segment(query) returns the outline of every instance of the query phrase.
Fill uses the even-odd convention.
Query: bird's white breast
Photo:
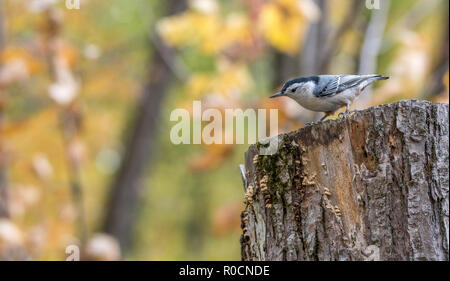
[[[288,95],[298,103],[305,108],[314,111],[323,112],[334,111],[342,107],[352,103],[358,93],[357,89],[352,88],[338,94],[326,97],[317,97],[313,95],[314,84],[311,81],[299,89],[294,93]]]

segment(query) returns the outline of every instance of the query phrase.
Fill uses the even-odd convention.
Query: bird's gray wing
[[[336,76],[324,76],[322,80],[318,82],[323,87],[318,87],[317,92],[314,94],[318,97],[322,97],[331,96],[356,86],[369,79],[376,77],[378,75],[338,75]]]

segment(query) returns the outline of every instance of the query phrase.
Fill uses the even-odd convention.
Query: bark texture
[[[252,145],[246,154],[247,185],[246,198],[246,207],[242,215],[241,251],[243,260],[449,260],[449,178],[448,174],[449,146],[448,104],[439,104],[422,101],[407,100],[391,104],[373,107],[356,113],[345,119],[327,121],[280,136],[281,143],[275,155],[257,155],[261,144]]]

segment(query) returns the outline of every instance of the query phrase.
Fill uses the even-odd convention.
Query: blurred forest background
[[[67,245],[81,245],[83,259],[105,260],[118,259],[147,260],[240,260],[240,213],[243,208],[244,194],[238,168],[249,145],[173,145],[169,138],[170,128],[175,124],[168,119],[174,108],[192,109],[192,100],[202,100],[203,108],[278,108],[280,133],[299,128],[320,116],[303,109],[286,98],[271,100],[267,98],[288,78],[312,74],[377,73],[391,76],[390,80],[377,84],[352,106],[359,109],[403,99],[423,99],[448,104],[448,70],[449,2],[444,0],[381,0],[379,9],[368,9],[366,1],[349,0],[82,0],[80,9],[68,9],[63,0],[0,0],[0,259],[65,260]]]

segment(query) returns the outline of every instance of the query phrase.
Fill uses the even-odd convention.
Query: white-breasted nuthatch
[[[340,108],[346,106],[346,111],[343,115],[345,118],[350,112],[349,107],[356,97],[360,95],[363,90],[369,85],[375,81],[388,79],[390,77],[372,74],[374,75],[323,75],[295,78],[287,81],[279,92],[269,97],[272,98],[283,96],[288,96],[305,108],[313,111],[322,112],[326,114],[320,121],[324,120],[327,116],[331,115]]]

